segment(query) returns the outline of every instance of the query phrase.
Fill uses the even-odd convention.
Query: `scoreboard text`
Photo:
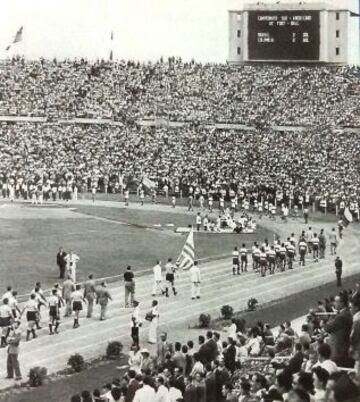
[[[320,34],[319,11],[305,11],[249,11],[248,34],[248,38],[249,60],[311,60],[315,61],[319,60]]]

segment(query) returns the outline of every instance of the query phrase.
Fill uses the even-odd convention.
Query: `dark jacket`
[[[129,383],[125,397],[125,402],[132,402],[134,398],[136,392],[140,387],[140,386],[139,382],[135,379],[134,379]]]
[[[345,308],[340,311],[340,313],[326,323],[324,327],[325,331],[329,334],[328,343],[331,348],[332,353],[331,358],[334,361],[339,365],[344,364],[348,356],[348,352],[350,339],[350,334],[352,326],[352,316],[348,308]]]
[[[197,390],[194,384],[190,384],[186,386],[184,394],[183,393],[183,398],[184,402],[198,402],[197,397]]]
[[[58,252],[57,255],[56,259],[57,263],[57,264],[59,267],[64,268],[66,267],[66,263],[65,258],[67,254],[63,251],[62,253]]]
[[[217,381],[216,377],[214,373],[212,373],[207,376],[205,380],[206,390],[206,402],[218,402],[217,385]]]

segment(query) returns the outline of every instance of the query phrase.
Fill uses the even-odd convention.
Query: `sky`
[[[1,0],[0,25],[0,59],[16,53],[22,54],[31,59],[42,57],[49,58],[57,57],[57,59],[83,57],[91,59],[108,58],[112,46],[115,59],[157,60],[161,57],[177,56],[187,60],[194,59],[204,62],[225,62],[227,58],[228,22],[227,9],[240,9],[249,1],[239,0]],[[12,40],[16,32],[22,24],[24,26],[23,41],[13,46],[9,53],[4,50]],[[359,0],[331,0],[331,2],[356,11],[359,7]],[[115,34],[111,47],[110,36],[112,30]],[[286,3],[295,3],[300,0],[287,0]],[[275,0],[262,0],[267,3],[276,2]]]

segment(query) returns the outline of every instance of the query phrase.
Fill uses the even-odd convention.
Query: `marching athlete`
[[[276,257],[276,253],[273,244],[268,251],[267,254],[268,263],[268,267],[270,272],[270,274],[274,274],[275,270]]]
[[[305,266],[305,258],[307,250],[308,247],[306,242],[304,238],[301,238],[298,246],[300,258],[299,263],[299,265]]]
[[[9,298],[5,298],[2,300],[3,304],[0,308],[0,317],[1,339],[1,343],[0,347],[5,347],[6,345],[6,340],[8,336],[10,327],[14,318],[10,307],[9,306]]]
[[[26,342],[30,340],[30,334],[32,334],[34,340],[37,336],[35,331],[35,327],[40,315],[40,313],[38,307],[38,303],[36,299],[36,296],[33,292],[30,296],[30,300],[26,303],[22,312],[21,315],[22,316],[25,310],[27,311],[26,316],[28,325],[27,330]]]
[[[57,334],[58,334],[58,328],[60,324],[60,320],[59,303],[60,302],[59,297],[57,293],[57,289],[53,288],[51,296],[48,298],[49,312],[49,325],[50,335]],[[53,328],[54,326],[54,330],[53,332]]]
[[[319,239],[317,235],[317,233],[314,233],[312,240],[313,256],[313,260],[314,258],[315,262],[318,262],[319,256]]]
[[[261,276],[264,277],[266,276],[267,262],[267,255],[264,247],[261,247],[260,252],[259,261]]]
[[[81,285],[76,285],[76,290],[71,294],[72,308],[75,314],[74,322],[73,327],[74,329],[79,327],[80,326],[79,321],[79,317],[80,313],[83,309],[83,302],[86,302],[83,296],[83,294],[81,290]]]
[[[239,253],[240,253],[241,267],[241,272],[247,272],[248,256],[247,258],[248,251],[247,251],[245,243],[243,243]]]
[[[171,286],[174,295],[178,295],[177,294],[174,281],[175,281],[175,274],[177,270],[176,265],[173,264],[172,259],[173,258],[169,258],[167,263],[165,265],[165,277],[166,281],[165,288],[165,296],[169,298],[169,286]]]
[[[239,254],[238,247],[234,247],[234,249],[232,253],[232,267],[233,275],[240,275],[240,267]]]

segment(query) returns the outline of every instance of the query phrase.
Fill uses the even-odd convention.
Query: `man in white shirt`
[[[146,376],[145,376],[143,380],[143,387],[137,390],[134,397],[133,402],[156,402],[156,396],[155,391],[150,385],[150,378]]]
[[[193,266],[191,267],[189,271],[191,284],[191,296],[192,300],[196,299],[200,299],[200,285],[201,279],[200,270],[197,264],[197,261],[195,261]]]
[[[333,373],[338,371],[338,367],[334,361],[330,360],[331,353],[331,349],[329,345],[325,343],[318,347],[318,361],[313,367],[313,368],[319,366],[327,370],[330,375]]]
[[[153,285],[152,296],[156,296],[157,291],[159,288],[163,295],[165,294],[165,290],[162,283],[163,279],[162,272],[161,261],[157,261],[157,264],[153,267],[154,279]]]
[[[182,395],[181,391],[177,388],[176,387],[176,380],[173,376],[169,381],[169,389],[168,393],[167,402],[176,402],[180,400],[182,400]]]
[[[3,294],[2,298],[2,302],[6,297],[7,300],[8,298],[8,300],[12,298],[12,288],[13,287],[9,286],[7,287],[7,291]]]
[[[169,392],[167,388],[164,384],[164,378],[160,376],[156,378],[156,382],[157,390],[156,394],[155,399],[156,402],[168,402],[168,396]]]
[[[70,275],[74,283],[76,283],[76,274],[77,264],[80,259],[80,258],[78,255],[74,254],[72,250],[65,256],[66,265],[67,267],[67,271],[68,275]]]

